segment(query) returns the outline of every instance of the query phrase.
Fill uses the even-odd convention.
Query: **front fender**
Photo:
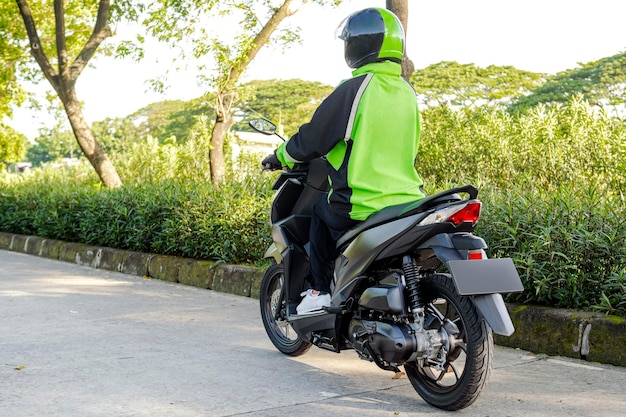
[[[264,256],[265,259],[272,258],[276,261],[277,265],[278,264],[282,263],[282,256],[275,243],[272,243],[265,253]]]

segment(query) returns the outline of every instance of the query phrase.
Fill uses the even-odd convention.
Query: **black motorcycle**
[[[317,159],[282,172],[272,187],[277,191],[271,207],[271,234],[273,243],[264,256],[274,260],[264,274],[260,294],[261,317],[269,338],[280,352],[293,356],[302,355],[313,345],[335,352],[353,348],[362,359],[375,363],[382,369],[401,375],[401,365],[417,393],[432,406],[447,410],[457,410],[468,406],[475,401],[486,384],[492,364],[494,347],[492,332],[508,336],[515,331],[501,294],[524,291],[512,259],[487,259],[485,241],[472,233],[480,214],[481,203],[477,198],[478,190],[470,185],[453,189],[406,204],[384,208],[347,232],[337,243],[340,254],[335,263],[331,305],[318,312],[296,315],[296,307],[301,300],[301,293],[310,287],[308,280],[308,254],[309,228],[313,205],[321,195],[328,191],[327,166],[325,160]],[[264,119],[254,119],[249,124],[258,132],[276,135],[276,126]]]

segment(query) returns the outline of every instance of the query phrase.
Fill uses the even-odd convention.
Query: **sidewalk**
[[[82,244],[0,232],[0,249],[14,251],[106,270],[153,278],[246,297],[259,298],[259,290],[263,273],[261,269],[244,266],[219,264],[206,261],[177,257],[142,253],[90,246]],[[517,331],[510,337],[495,336],[496,343],[503,346],[518,348],[541,354],[556,355],[621,366],[626,366],[626,319],[602,314],[524,305],[507,305]]]
[[[394,379],[393,374],[359,358],[352,349],[336,353],[316,348],[299,357],[286,356],[277,351],[268,338],[261,320],[258,300],[209,290],[69,263],[0,249],[0,416],[13,417],[328,417],[449,417],[453,414],[433,408],[419,397],[406,377]],[[622,415],[625,408],[626,367],[588,363],[574,359],[533,354],[523,350],[496,346],[492,371],[486,388],[472,406],[454,413],[455,417],[497,416],[522,417],[601,417]]]

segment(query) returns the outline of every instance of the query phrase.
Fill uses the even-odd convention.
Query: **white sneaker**
[[[298,315],[304,314],[308,314],[320,310],[326,306],[330,306],[331,298],[328,293],[324,294],[313,295],[311,289],[310,289],[300,294],[304,297],[303,299],[296,309]]]

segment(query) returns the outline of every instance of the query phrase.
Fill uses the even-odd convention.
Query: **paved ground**
[[[20,417],[25,416],[99,417],[104,416],[295,416],[430,416],[451,415],[429,406],[416,395],[407,379],[391,380],[391,374],[357,358],[353,352],[344,352],[339,355],[314,348],[299,358],[289,358],[277,352],[266,337],[259,316],[257,300],[155,280],[151,280],[0,250],[0,416]],[[486,390],[474,405],[454,414],[466,416],[623,416],[626,409],[626,368],[592,364],[572,359],[537,357],[528,352],[498,347],[495,354],[495,367]]]

